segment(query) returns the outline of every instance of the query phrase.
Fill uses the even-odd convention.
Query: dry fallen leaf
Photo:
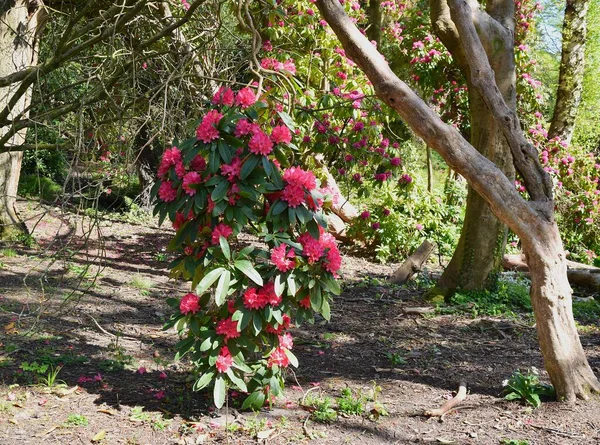
[[[98,432],[91,440],[92,443],[97,443],[103,441],[106,436],[106,431],[104,430],[102,430]]]
[[[269,438],[271,434],[276,430],[274,429],[266,429],[268,430],[264,430],[257,433],[257,439],[261,439],[260,440]]]

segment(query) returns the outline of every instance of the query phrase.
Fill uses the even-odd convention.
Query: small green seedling
[[[524,375],[519,369],[513,373],[509,379],[503,382],[505,397],[506,400],[520,400],[530,405],[534,408],[538,408],[541,404],[540,396],[555,397],[555,389],[550,385],[540,383],[539,378],[539,374],[537,368],[531,367]]]

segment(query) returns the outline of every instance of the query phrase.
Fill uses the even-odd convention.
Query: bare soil
[[[276,404],[257,413],[238,411],[243,396],[232,392],[227,409],[214,410],[209,394],[192,392],[193,379],[185,362],[173,362],[176,333],[161,329],[169,315],[165,299],[187,291],[186,284],[169,280],[165,247],[173,233],[168,229],[85,218],[28,202],[18,204],[37,242],[33,247],[13,246],[0,254],[0,444],[111,444],[292,443],[409,444],[414,443],[477,444],[518,443],[541,444],[600,444],[600,397],[570,405],[547,401],[537,410],[502,399],[502,383],[515,369],[543,368],[534,327],[529,316],[512,318],[470,317],[463,315],[407,315],[405,307],[424,307],[419,286],[400,288],[384,283],[397,265],[381,265],[347,255],[343,267],[344,292],[333,304],[331,322],[320,321],[294,328],[295,348],[301,367],[289,375],[287,392]],[[340,416],[328,424],[314,422],[301,401],[313,396],[337,398],[346,386],[367,397],[377,385],[388,416]],[[581,326],[581,338],[593,369],[600,375],[600,321]],[[467,381],[469,393],[465,401],[441,420],[424,417],[423,411],[441,406],[456,391],[459,381]],[[52,388],[40,383],[34,372],[22,370],[24,363],[63,365]]]

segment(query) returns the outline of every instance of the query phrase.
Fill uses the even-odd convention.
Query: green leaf
[[[212,337],[207,337],[202,343],[200,347],[200,351],[203,352],[207,351],[212,348]]]
[[[226,259],[229,261],[231,258],[230,248],[226,238],[220,235],[219,239],[219,243],[222,251]]]
[[[276,216],[284,212],[287,207],[287,203],[284,201],[280,200],[271,208],[271,212],[273,216]]]
[[[315,288],[311,289],[311,305],[312,309],[316,312],[320,312],[323,304],[323,300],[321,291],[320,286],[316,286]]]
[[[257,410],[261,408],[264,404],[265,400],[265,395],[262,391],[258,390],[248,396],[244,401],[242,405],[243,410],[250,408]]]
[[[293,132],[295,129],[295,124],[293,119],[288,113],[281,111],[278,114],[286,126]]]
[[[194,391],[198,391],[201,390],[210,384],[215,374],[213,370],[209,372],[205,373],[194,383],[193,388]]]
[[[322,304],[321,309],[321,313],[325,320],[330,321],[331,315],[330,311],[330,307],[329,303],[326,298],[324,298]]]
[[[215,203],[221,201],[227,194],[227,192],[229,188],[229,183],[228,181],[224,181],[217,185],[211,194],[211,198]]]
[[[215,294],[215,302],[218,307],[224,304],[228,293],[231,275],[230,271],[226,270],[220,277],[217,286]],[[223,239],[223,237],[220,238]]]
[[[298,368],[299,364],[297,357],[289,350],[288,349],[284,349],[286,355],[290,361],[290,364],[295,367]]]
[[[281,275],[277,275],[275,279],[274,286],[274,290],[276,295],[279,297],[282,295],[285,289],[285,282],[281,280]]]
[[[218,279],[225,269],[223,267],[219,267],[209,272],[209,273],[201,280],[196,289],[196,294],[198,295],[202,294]]]
[[[515,392],[512,392],[508,394],[504,397],[505,399],[506,400],[510,400],[508,401],[519,399],[522,397],[517,393]]]
[[[287,277],[288,293],[288,295],[292,296],[292,297],[296,295],[297,291],[297,289],[294,275],[291,275]]]
[[[213,394],[215,406],[219,409],[224,405],[226,394],[226,383],[224,378],[222,374],[219,374],[215,380],[215,382]]]
[[[221,158],[224,162],[226,164],[230,164],[232,160],[232,154],[229,146],[221,139],[220,138],[217,144],[219,153]]]
[[[255,312],[253,315],[253,324],[254,334],[257,335],[262,331],[263,324],[263,320],[259,313]]]
[[[258,164],[260,160],[260,157],[253,155],[246,160],[242,166],[240,173],[240,179],[244,180],[254,171]]]
[[[313,219],[312,219],[307,223],[307,228],[309,233],[313,238],[318,240],[320,236],[319,227],[318,223]]]
[[[234,263],[235,268],[236,268],[246,275],[247,277],[260,286],[263,286],[263,281],[261,276],[254,268],[251,262],[247,260],[236,260]]]
[[[243,379],[236,375],[236,374],[232,368],[229,368],[226,372],[231,381],[238,387],[238,389],[244,392],[247,392],[247,388],[245,383]]]
[[[252,317],[252,313],[249,311],[244,311],[241,316],[238,322],[238,329],[240,332],[248,326],[250,321]]]

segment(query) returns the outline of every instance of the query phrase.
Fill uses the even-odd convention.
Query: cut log
[[[570,284],[590,289],[596,292],[600,292],[600,268],[579,263],[572,261],[567,261],[567,275]],[[504,255],[503,262],[503,266],[505,270],[510,270],[528,273],[529,269],[524,255],[518,254],[516,255]]]
[[[429,241],[425,240],[416,250],[393,274],[389,281],[393,284],[404,284],[416,273],[422,270],[422,266],[427,260],[434,248],[434,244],[430,243]]]

